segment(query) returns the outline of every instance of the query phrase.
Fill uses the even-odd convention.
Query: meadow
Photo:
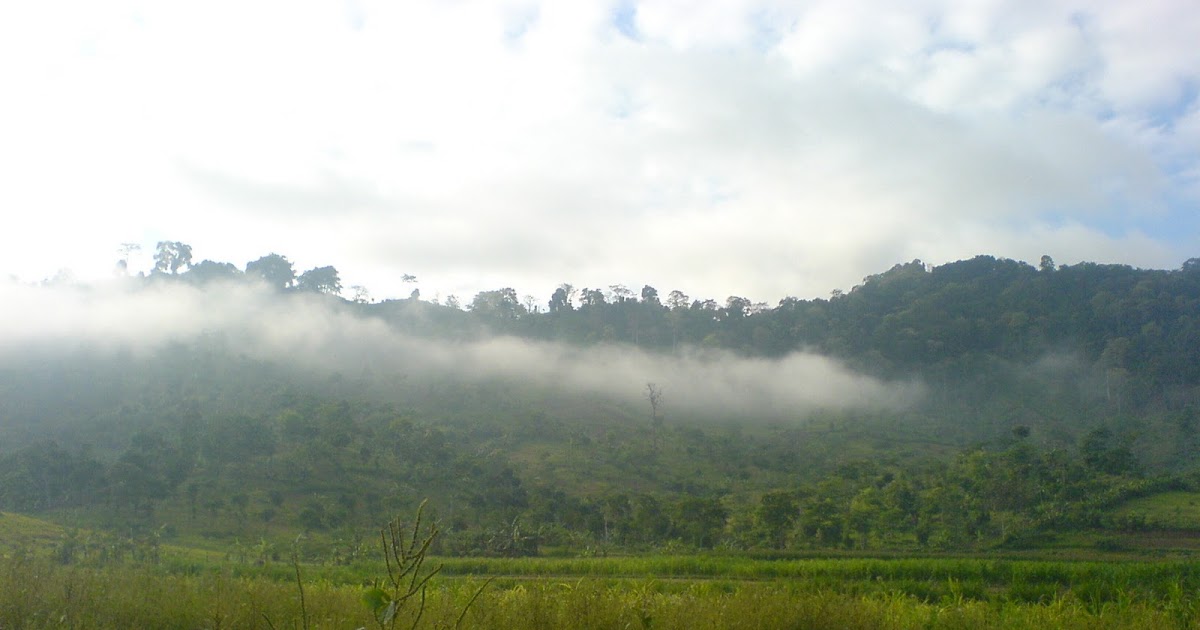
[[[443,567],[429,583],[422,608],[415,597],[388,619],[377,617],[365,596],[386,570],[382,562],[365,561],[348,565],[240,562],[169,548],[155,561],[118,560],[65,564],[51,554],[29,548],[8,550],[0,564],[0,628],[413,628],[1148,628],[1188,628],[1200,626],[1200,567],[1191,562],[1016,560],[973,558],[836,558],[768,559],[710,555],[589,558],[430,558],[427,567]]]

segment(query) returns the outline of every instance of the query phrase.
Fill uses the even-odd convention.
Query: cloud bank
[[[470,382],[508,381],[560,393],[603,396],[633,404],[643,404],[647,382],[663,388],[671,413],[800,417],[816,409],[902,409],[919,401],[923,389],[915,383],[886,383],[855,373],[834,360],[800,352],[778,360],[744,358],[722,351],[689,350],[677,355],[652,354],[629,346],[576,347],[504,336],[457,342],[411,336],[395,331],[380,319],[353,314],[343,303],[298,295],[278,296],[261,287],[243,284],[196,287],[170,282],[139,289],[123,283],[87,286],[34,286],[0,282],[0,298],[7,306],[0,314],[0,360],[14,364],[32,356],[67,353],[83,348],[96,352],[129,352],[146,357],[173,342],[188,343],[203,335],[220,336],[238,353],[327,375],[336,372],[355,375],[368,371],[380,379]]]
[[[0,235],[0,270],[34,281],[69,266],[82,275],[108,272],[122,241],[186,240],[201,257],[243,264],[272,250],[290,256],[302,268],[336,264],[349,284],[366,284],[377,295],[404,296],[403,273],[417,274],[427,297],[513,286],[544,301],[557,283],[650,285],[720,298],[731,293],[771,301],[787,295],[817,296],[914,257],[936,264],[984,253],[1034,262],[1044,253],[1065,264],[1086,260],[1172,268],[1195,254],[1200,194],[1199,12],[1185,2],[1054,1],[1006,3],[735,0],[702,6],[673,0],[617,2],[347,2],[80,3],[65,12],[60,4],[10,3],[0,10],[0,77],[11,96],[0,107],[0,202],[9,218]]]

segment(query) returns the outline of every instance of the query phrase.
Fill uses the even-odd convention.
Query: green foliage
[[[1052,562],[950,559],[749,560],[745,558],[692,556],[575,560],[546,559],[447,561],[446,572],[501,575],[486,591],[475,578],[444,577],[428,582],[423,612],[410,607],[396,615],[396,625],[411,626],[493,628],[601,628],[624,627],[688,628],[836,627],[941,628],[1097,628],[1191,627],[1196,621],[1200,575],[1193,563]],[[121,627],[351,628],[371,625],[372,614],[354,577],[304,579],[304,604],[299,605],[296,584],[263,576],[241,575],[226,569],[174,572],[161,567],[127,565],[90,569],[60,565],[34,555],[22,554],[0,558],[0,627]],[[382,601],[384,596],[369,590],[366,599]]]
[[[164,273],[177,274],[179,270],[191,266],[192,252],[189,245],[176,241],[159,241],[156,246],[156,251],[154,255],[154,273]]]
[[[296,277],[293,265],[286,257],[278,254],[273,253],[247,263],[245,269],[246,275],[259,279],[275,289],[281,290],[291,287],[295,281]]]
[[[497,290],[480,292],[476,294],[469,307],[472,313],[480,317],[499,322],[511,321],[525,316],[529,314],[525,307],[521,304],[514,289],[510,288],[505,288]]]
[[[1191,468],[1196,447],[1200,286],[1192,264],[1178,271],[1139,270],[1117,265],[1032,265],[984,256],[932,268],[917,261],[896,266],[829,300],[784,299],[774,309],[735,295],[718,302],[671,291],[664,303],[655,287],[558,288],[545,314],[521,302],[513,288],[479,293],[469,312],[417,299],[341,305],[345,312],[383,321],[405,334],[440,339],[476,339],[495,332],[574,344],[585,361],[592,343],[611,342],[666,354],[686,345],[719,347],[745,356],[778,357],[803,347],[825,353],[869,374],[924,382],[929,396],[914,409],[895,412],[807,412],[795,417],[750,410],[724,415],[675,409],[664,423],[657,386],[648,385],[650,424],[643,406],[518,382],[373,372],[320,374],[243,355],[237,341],[217,332],[141,353],[81,349],[28,362],[5,358],[0,394],[0,507],[50,515],[76,525],[141,533],[168,525],[172,535],[224,543],[312,533],[313,543],[340,549],[339,562],[357,557],[355,541],[380,513],[412,509],[412,496],[436,497],[445,534],[438,542],[440,552],[511,556],[544,553],[608,554],[624,550],[737,548],[750,549],[969,550],[1046,544],[1060,533],[1107,529],[1120,547],[1127,532],[1147,533],[1165,521],[1112,512],[1123,501],[1171,488],[1171,476]],[[200,263],[181,275],[183,243],[167,243],[164,268],[145,284],[238,277],[232,265]],[[290,261],[274,254],[246,265],[247,273],[285,290],[296,280]],[[335,293],[336,269],[325,266],[302,274],[299,288]],[[264,293],[282,305],[312,302],[283,291]]]
[[[381,532],[382,549],[387,569],[386,580],[376,580],[363,596],[363,600],[371,610],[374,619],[381,629],[394,628],[398,619],[414,600],[417,607],[413,627],[418,625],[425,610],[428,582],[441,570],[440,566],[427,571],[423,568],[431,546],[439,534],[437,524],[429,524],[426,530],[422,531],[422,520],[426,503],[424,500],[418,508],[411,532],[406,532],[399,519],[391,520]]]
[[[84,505],[92,501],[106,484],[106,472],[103,465],[84,447],[73,452],[62,448],[55,441],[40,441],[0,457],[0,507],[25,511],[35,511]]]
[[[232,263],[221,263],[209,260],[205,260],[191,266],[183,276],[186,281],[199,285],[203,285],[214,282],[235,280],[241,278],[241,273]]]
[[[306,271],[299,276],[296,283],[296,290],[334,295],[341,294],[342,287],[337,270],[332,266],[325,266]]]
[[[1115,510],[1113,515],[1122,529],[1133,530],[1151,528],[1163,528],[1185,532],[1200,531],[1200,492],[1181,490],[1174,490],[1132,499],[1123,503]]]

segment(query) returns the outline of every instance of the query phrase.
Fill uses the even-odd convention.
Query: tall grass
[[[525,558],[519,559],[445,558],[443,572],[448,575],[486,575],[528,577],[562,577],[624,578],[650,577],[683,579],[784,580],[799,582],[810,588],[828,588],[851,593],[900,591],[934,601],[948,593],[952,581],[972,599],[1009,599],[1022,602],[1046,601],[1069,593],[1086,602],[1111,602],[1127,596],[1149,601],[1165,601],[1177,587],[1191,594],[1200,591],[1200,564],[1192,562],[1078,562],[1018,560],[945,559],[846,559],[760,560],[722,556],[651,556],[647,557],[562,559],[558,558]]]
[[[503,576],[479,596],[464,618],[465,628],[968,628],[1099,628],[1196,627],[1198,600],[1194,573],[1181,575],[1184,565],[1136,563],[1125,565],[967,561],[795,561],[768,568],[751,561],[740,568],[733,559],[646,558],[577,563],[554,560],[460,562],[455,568]],[[47,558],[16,553],[0,561],[0,628],[301,628],[356,628],[372,625],[371,610],[362,602],[362,584],[333,582],[305,568],[305,618],[301,614],[296,584],[263,576],[239,576],[226,569],[175,574],[164,567],[132,564],[104,567],[63,566]],[[431,583],[421,627],[451,627],[482,582],[473,577],[445,577]],[[677,574],[639,578],[618,577],[642,571],[649,576],[666,567]],[[703,580],[678,577],[702,573],[709,573]]]

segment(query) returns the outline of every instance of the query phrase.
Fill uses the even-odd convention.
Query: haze
[[[822,296],[900,261],[948,262],[983,252],[1030,262],[1047,253],[1063,264],[1085,260],[1172,269],[1195,253],[1199,162],[1200,12],[1189,2],[892,3],[735,1],[698,5],[661,0],[604,2],[345,2],[326,3],[230,2],[5,3],[0,10],[0,171],[4,229],[0,230],[0,270],[34,282],[67,268],[83,279],[109,275],[120,243],[140,243],[145,255],[159,240],[185,240],[202,257],[242,264],[272,251],[287,255],[302,269],[336,263],[346,286],[366,285],[376,297],[406,297],[402,274],[415,274],[426,298],[512,286],[544,303],[555,286],[651,285],[721,298],[734,293],[771,303],[786,295]]]
[[[740,357],[723,350],[684,349],[675,355],[652,354],[624,344],[579,347],[494,336],[463,342],[414,337],[396,332],[380,319],[352,314],[346,304],[315,295],[282,295],[250,283],[216,284],[203,288],[168,281],[138,289],[119,281],[96,285],[33,286],[0,282],[0,359],[11,366],[35,357],[60,356],[82,348],[95,352],[130,352],[143,357],[171,343],[193,343],[200,335],[223,336],[237,352],[327,376],[339,371],[353,377],[368,371],[382,382],[445,380],[476,382],[500,379],[568,394],[595,394],[632,404],[644,404],[647,383],[653,382],[664,390],[667,408],[673,411],[800,418],[815,409],[903,409],[920,399],[922,389],[917,383],[886,383],[855,373],[836,361],[813,354],[795,353],[778,360]]]

